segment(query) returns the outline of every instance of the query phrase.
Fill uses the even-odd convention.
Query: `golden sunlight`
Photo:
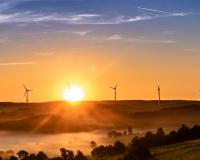
[[[83,100],[85,96],[84,90],[79,86],[71,85],[73,86],[71,86],[67,89],[64,91],[64,98],[66,101],[70,101],[74,102]]]

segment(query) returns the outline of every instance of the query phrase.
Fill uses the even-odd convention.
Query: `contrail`
[[[149,11],[161,13],[170,14],[170,12],[169,12],[158,10],[148,8],[140,7],[136,7],[139,9]]]

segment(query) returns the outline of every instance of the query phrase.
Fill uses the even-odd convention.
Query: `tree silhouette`
[[[25,159],[30,160],[37,160],[36,155],[33,153],[31,154]]]
[[[75,160],[87,160],[87,157],[85,156],[84,155],[80,150],[78,150],[76,156],[75,155]]]
[[[29,154],[27,151],[23,150],[22,150],[18,152],[17,155],[18,156],[20,160],[24,160],[27,159],[27,158]]]
[[[145,160],[149,157],[151,156],[149,149],[143,144],[141,143],[137,143],[137,146],[136,144],[132,146],[128,152],[124,157],[122,160]]]
[[[116,153],[120,154],[125,152],[126,151],[126,147],[125,144],[124,144],[119,141],[117,141],[116,143],[115,141],[114,147],[115,153]]]
[[[187,140],[188,135],[189,137],[190,132],[189,128],[184,124],[180,127],[182,128],[179,128],[178,132],[177,130],[177,138],[180,140]]]
[[[73,151],[67,150],[65,148],[61,148],[60,150],[61,154],[61,157],[65,160],[74,160],[74,155]]]
[[[128,133],[129,135],[133,134],[132,127],[133,126],[128,126]]]
[[[46,154],[44,152],[40,151],[36,156],[37,160],[47,160],[48,158]]]
[[[97,147],[97,145],[95,141],[91,141],[90,144],[91,148],[93,149]]]
[[[19,159],[15,156],[12,156],[8,159],[13,160],[17,160]],[[0,160],[1,160],[1,159],[0,158]]]

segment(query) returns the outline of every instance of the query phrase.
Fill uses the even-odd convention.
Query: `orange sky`
[[[48,1],[38,0],[20,1],[22,0],[10,1],[3,0],[0,3],[0,72],[1,76],[0,81],[0,101],[25,101],[23,94],[24,94],[23,83],[29,88],[33,90],[30,96],[30,101],[34,102],[60,100],[63,100],[63,92],[67,86],[67,83],[78,85],[84,88],[86,95],[85,100],[108,100],[113,99],[113,92],[109,87],[114,85],[119,81],[118,95],[118,99],[157,99],[157,85],[161,85],[161,99],[191,99],[200,100],[200,50],[199,43],[200,39],[199,6],[199,1],[188,1],[168,0],[163,6],[163,1],[148,1],[150,0],[139,1],[127,0],[126,4],[123,0],[109,0],[109,2],[97,1],[60,1],[54,0]]]
[[[141,45],[124,45],[117,42],[107,42],[105,46],[102,41],[102,44],[89,48],[88,44],[82,45],[78,48],[67,49],[65,46],[63,49],[57,48],[43,52],[44,48],[40,52],[33,51],[32,55],[26,55],[16,58],[20,62],[27,62],[31,63],[22,65],[16,64],[6,66],[4,65],[0,66],[1,78],[0,88],[2,93],[0,96],[1,101],[24,101],[23,96],[24,91],[22,85],[24,82],[30,89],[34,89],[29,100],[34,101],[40,101],[63,100],[63,92],[67,85],[68,81],[72,84],[80,85],[86,91],[86,100],[104,100],[113,99],[113,91],[108,88],[118,82],[119,82],[118,99],[157,99],[157,85],[160,84],[161,88],[161,98],[166,99],[199,99],[200,95],[199,88],[200,75],[198,73],[200,65],[196,55],[185,54],[180,56],[179,54],[172,57],[164,54],[163,52],[168,52],[163,48],[154,48],[144,44],[144,48],[141,49]],[[172,52],[181,52],[177,48]],[[155,54],[162,51],[162,55]],[[30,51],[33,50],[29,46]]]

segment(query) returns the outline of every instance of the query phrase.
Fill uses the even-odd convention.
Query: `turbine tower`
[[[26,96],[26,102],[28,105],[29,101],[29,92],[33,91],[29,89],[27,89],[27,88],[23,83],[23,86],[25,90],[24,97]]]
[[[160,86],[158,84],[158,104],[160,107],[161,103],[160,100],[161,102],[160,97]]]
[[[68,89],[71,89],[70,84],[68,81]]]
[[[117,99],[117,91],[118,83],[113,87],[109,87],[114,90],[114,100],[116,103]]]

